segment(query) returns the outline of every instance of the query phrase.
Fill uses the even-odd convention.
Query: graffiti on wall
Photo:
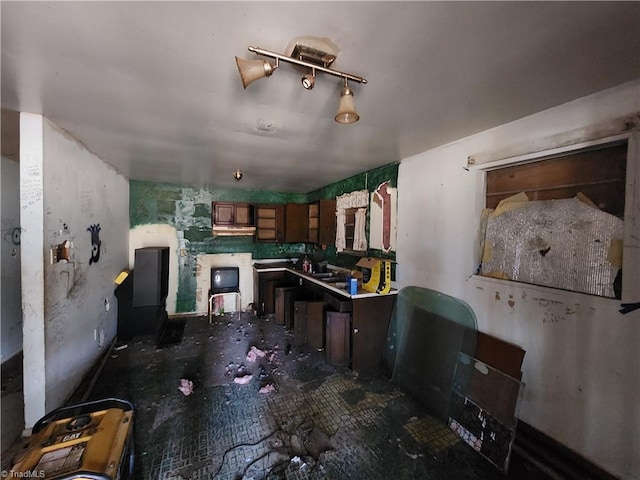
[[[99,238],[99,233],[101,230],[100,224],[95,224],[90,226],[86,229],[91,233],[91,245],[92,243],[91,257],[88,264],[96,263],[100,260],[100,251],[101,241]]]

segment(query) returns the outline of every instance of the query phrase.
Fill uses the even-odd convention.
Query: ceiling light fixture
[[[258,79],[271,76],[274,71],[279,67],[281,61],[310,69],[311,73],[305,74],[301,79],[303,87],[308,90],[314,89],[316,70],[344,79],[344,87],[341,92],[339,109],[335,119],[337,123],[348,124],[358,121],[359,117],[355,110],[353,98],[353,92],[348,86],[348,80],[364,84],[368,83],[365,78],[328,68],[337,56],[302,45],[296,44],[290,56],[283,55],[256,47],[249,46],[248,50],[258,55],[269,57],[275,59],[275,65],[265,60],[247,60],[236,57],[237,67],[245,90],[249,84]]]
[[[308,90],[314,89],[313,88],[315,84],[315,69],[312,69],[312,73],[310,74],[306,74],[302,77],[301,81],[304,88]]]

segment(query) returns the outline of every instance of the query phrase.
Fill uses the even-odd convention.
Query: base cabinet
[[[258,316],[263,317],[269,314],[275,314],[275,290],[279,287],[286,286],[287,282],[286,277],[286,272],[282,271],[275,271],[271,272],[258,272],[254,274],[254,290],[255,308]]]
[[[286,326],[284,327],[289,330],[293,328],[294,320],[294,303],[297,297],[298,291],[298,287],[279,287],[275,289],[275,319],[277,324]]]
[[[341,295],[290,271],[272,271],[259,273],[254,279],[257,288],[258,310],[262,315],[274,312],[276,323],[293,331],[294,337],[292,343],[298,346],[305,346],[319,350],[324,349],[327,363],[337,366],[346,366],[361,375],[372,375],[382,372],[382,361],[388,327],[396,300],[396,295],[377,295],[352,298],[346,295]]]
[[[350,364],[350,343],[351,337],[350,333],[351,329],[350,325],[351,321],[350,314],[346,312],[338,312],[328,311],[326,315],[326,359],[327,363],[337,366],[344,366],[348,367]]]
[[[395,303],[396,295],[382,296],[371,297],[354,300],[352,307],[352,352],[351,357],[352,369],[362,375],[370,375],[381,371],[382,367],[383,355],[389,324]]]
[[[294,333],[293,344],[297,346],[305,346],[308,342],[307,330],[308,322],[307,312],[308,302],[306,301],[294,301],[294,328],[293,326]]]
[[[294,338],[293,343],[297,346],[308,346],[317,350],[324,350],[325,340],[325,318],[324,318],[326,306],[325,302],[320,301],[302,300],[294,301]]]

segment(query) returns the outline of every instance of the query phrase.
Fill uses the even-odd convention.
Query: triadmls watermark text
[[[45,471],[43,470],[14,471],[1,470],[0,474],[0,478],[43,478],[45,477]]]

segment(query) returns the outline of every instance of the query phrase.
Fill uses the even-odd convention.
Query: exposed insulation
[[[485,245],[481,269],[481,274],[487,276],[506,276],[515,281],[610,297],[614,297],[613,283],[618,271],[619,261],[610,262],[610,250],[623,236],[623,220],[592,207],[576,198],[556,200],[524,202],[518,207],[496,216],[492,215],[487,222]]]

